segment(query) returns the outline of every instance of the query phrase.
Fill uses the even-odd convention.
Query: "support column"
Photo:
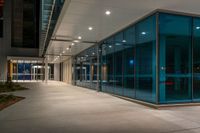
[[[161,58],[159,60],[160,64],[159,73],[160,73],[159,77],[160,77],[159,82],[160,88],[159,88],[160,90],[159,91],[160,95],[159,93],[160,98],[159,96],[160,99],[158,99],[162,102],[165,102],[166,100],[166,84],[165,84],[167,79],[166,78],[166,38],[163,36],[161,36],[160,39],[160,47],[159,51],[160,49],[159,55],[160,53],[159,57]]]
[[[45,59],[45,80],[46,84],[48,80],[48,61],[46,57]]]
[[[72,75],[72,85],[76,85],[76,61],[75,57],[72,57],[72,68],[73,66]]]
[[[97,91],[101,91],[100,84],[100,54],[99,47],[98,45],[97,52]]]

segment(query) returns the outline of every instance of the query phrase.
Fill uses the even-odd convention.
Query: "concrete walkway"
[[[30,90],[15,92],[14,95],[24,96],[27,98],[7,108],[0,112],[0,133],[200,133],[200,106],[190,107],[181,107],[162,110],[156,110],[134,103],[114,97],[104,93],[100,93],[87,89],[73,86],[58,82],[51,82],[47,84],[43,83],[24,83],[23,85],[31,88]]]

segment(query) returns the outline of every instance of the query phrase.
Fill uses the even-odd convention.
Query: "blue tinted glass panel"
[[[119,95],[123,95],[123,70],[124,72],[123,65],[124,67],[123,58],[124,47],[123,44],[123,32],[120,32],[120,33],[114,36],[114,55],[113,53],[114,57],[114,83],[115,81],[114,93]]]
[[[135,60],[136,66],[136,98],[142,100],[150,102],[155,102],[156,100],[156,16],[154,15],[140,22],[136,25],[136,62]]]
[[[194,43],[193,46],[193,93],[194,99],[196,99],[200,100],[200,52],[199,54],[200,50],[200,19],[195,18],[193,21],[194,22],[193,31],[193,36],[194,34],[193,40],[194,38],[193,43]]]
[[[101,76],[102,82],[101,80],[102,86],[101,84],[102,90],[103,91],[111,93],[114,93],[114,87],[115,83],[114,78],[114,58],[113,53],[114,55],[114,49],[113,38],[106,40],[102,46],[102,61],[101,65],[102,63],[101,70]]]
[[[24,80],[24,63],[19,63],[18,66],[18,80]]]
[[[25,76],[25,80],[31,80],[31,64],[27,63],[25,65],[24,63],[25,71],[24,72]]]
[[[159,58],[160,66],[159,70],[160,76],[159,86],[160,88],[160,103],[175,102],[186,102],[191,100],[191,67],[192,55],[191,57],[192,47],[191,41],[192,35],[191,37],[192,31],[192,18],[190,17],[174,15],[161,13],[159,16],[159,26],[160,32],[159,30],[160,36],[159,34],[160,40],[160,50],[159,48],[160,54],[160,60]]]
[[[130,27],[124,31],[124,41],[123,39],[124,50],[123,63],[124,65],[123,70],[124,72],[123,77],[124,95],[125,96],[132,98],[135,98],[135,66],[136,62],[135,64],[135,27]]]

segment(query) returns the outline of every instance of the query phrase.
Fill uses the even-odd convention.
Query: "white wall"
[[[67,59],[67,60],[63,62],[63,81],[67,83],[72,84],[72,58],[71,58]]]
[[[54,80],[56,81],[60,81],[60,65],[61,64],[57,63],[55,64],[54,65]]]

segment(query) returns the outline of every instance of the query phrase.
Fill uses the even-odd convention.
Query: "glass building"
[[[200,18],[194,15],[177,13],[161,10],[152,13],[144,17],[133,24],[105,39],[94,46],[82,52],[76,56],[74,64],[76,85],[90,88],[117,95],[155,104],[180,103],[195,102],[200,102],[200,53],[199,55],[200,47]]]
[[[15,0],[13,1],[12,2],[12,41],[11,45],[12,47],[25,48],[38,48],[39,46],[39,6],[39,1],[31,0]]]

